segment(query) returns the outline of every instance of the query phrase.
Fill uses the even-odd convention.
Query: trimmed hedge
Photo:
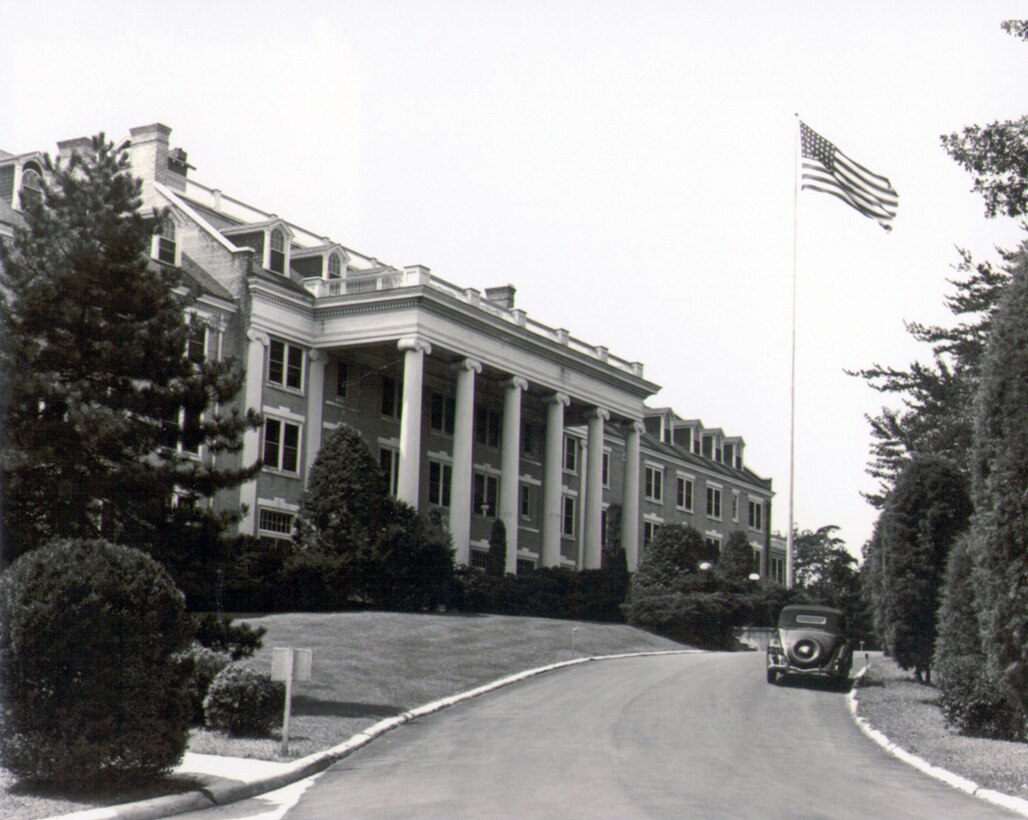
[[[194,725],[203,725],[205,720],[204,702],[211,684],[216,676],[232,662],[230,653],[212,649],[194,641],[192,646],[180,655],[183,673],[188,678],[191,701],[191,720]]]
[[[206,722],[209,728],[237,736],[266,736],[283,713],[285,698],[285,687],[283,683],[271,681],[269,676],[239,665],[230,665],[218,673],[211,684],[204,702]]]
[[[189,697],[178,654],[188,646],[194,628],[182,596],[163,567],[142,552],[97,539],[54,542],[20,557],[0,579],[0,669],[3,727],[0,743],[3,765],[21,778],[84,786],[155,776],[175,766],[185,750],[189,723]]]

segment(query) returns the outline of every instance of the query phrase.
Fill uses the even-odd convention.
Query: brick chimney
[[[172,129],[160,123],[130,128],[130,160],[133,174],[143,180],[143,200],[146,205],[154,203],[152,188],[153,182],[158,181],[163,183],[167,181],[168,175],[169,138]]]
[[[508,284],[503,286],[489,287],[485,288],[485,297],[487,301],[499,307],[509,310],[514,310],[516,288],[512,285]]]

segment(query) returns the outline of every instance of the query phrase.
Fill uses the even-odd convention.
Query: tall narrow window
[[[39,172],[33,167],[24,167],[22,174],[20,196],[20,204],[22,210],[26,210],[34,205],[42,203],[42,178]]]
[[[676,506],[685,511],[692,512],[693,508],[693,500],[694,484],[692,479],[682,476],[678,476],[676,480]]]
[[[194,319],[189,328],[189,336],[187,342],[187,356],[188,360],[194,363],[202,363],[207,357],[207,351],[208,329],[202,322]]]
[[[390,494],[396,496],[398,488],[398,471],[399,453],[394,449],[387,447],[381,447],[379,455],[379,463],[385,477]]]
[[[402,405],[400,383],[395,379],[388,376],[383,376],[381,380],[382,390],[382,416],[390,418],[399,419]]]
[[[494,448],[500,448],[500,430],[501,422],[500,415],[495,411],[489,408],[478,406],[476,410],[475,429],[475,438],[478,443]]]
[[[337,279],[341,278],[341,261],[339,255],[335,253],[331,253],[328,259],[328,279]]]
[[[572,538],[575,536],[575,525],[576,521],[575,510],[575,498],[571,496],[562,496],[562,521],[561,528],[562,536]]]
[[[644,473],[644,495],[647,500],[659,503],[663,501],[663,471],[661,468],[646,466]]]
[[[452,478],[452,466],[442,462],[431,460],[429,464],[429,503],[439,506],[448,508],[450,504],[450,489]]]
[[[272,418],[266,418],[264,433],[264,456],[263,461],[265,467],[286,472],[297,473],[299,464],[299,453],[300,429],[298,425]]]
[[[577,464],[578,444],[577,440],[570,436],[565,435],[563,445],[564,449],[563,454],[563,470],[572,474],[577,472]]]
[[[302,348],[280,341],[272,339],[269,346],[268,381],[292,389],[301,390],[304,364],[304,352]]]
[[[455,423],[455,401],[454,397],[432,391],[430,398],[430,426],[433,431],[453,436]]]
[[[171,265],[175,265],[177,261],[177,230],[174,221],[170,218],[166,218],[159,227],[156,238],[157,250],[156,256],[159,261]]]
[[[492,518],[496,516],[499,479],[495,476],[482,473],[474,473],[474,514]]]
[[[277,273],[285,274],[285,238],[283,232],[279,229],[274,229],[271,233],[269,259],[269,269]]]
[[[708,486],[706,490],[706,512],[708,517],[718,520],[721,520],[721,510],[722,492],[719,488]]]

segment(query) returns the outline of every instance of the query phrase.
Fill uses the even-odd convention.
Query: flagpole
[[[795,408],[797,281],[798,233],[798,200],[800,187],[799,160],[800,151],[799,138],[799,118],[796,112],[795,116],[794,177],[794,210],[793,243],[791,349],[790,396],[789,482],[788,528],[786,542],[786,589],[792,589],[794,581],[794,499],[795,443]]]

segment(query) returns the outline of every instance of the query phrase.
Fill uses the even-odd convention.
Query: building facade
[[[264,462],[256,479],[216,499],[218,505],[244,509],[239,531],[271,540],[290,538],[308,473],[324,438],[343,424],[357,430],[378,459],[395,496],[421,509],[440,507],[452,533],[456,562],[475,566],[484,561],[493,520],[503,520],[507,533],[507,571],[518,572],[541,566],[599,568],[604,545],[618,538],[631,570],[660,526],[681,521],[699,529],[715,552],[733,530],[743,530],[754,550],[755,566],[766,577],[771,559],[772,484],[745,466],[743,440],[646,403],[660,388],[645,378],[643,364],[622,359],[603,346],[576,339],[567,329],[539,323],[516,304],[512,285],[479,289],[448,283],[420,264],[396,268],[192,179],[187,153],[170,145],[171,128],[155,123],[132,129],[122,145],[143,185],[144,206],[164,212],[153,237],[153,264],[178,266],[202,291],[188,318],[193,328],[189,356],[239,359],[247,370],[240,405],[261,412],[263,427],[246,433],[240,463]],[[0,235],[7,233],[24,196],[36,196],[43,170],[39,154],[0,154]],[[64,156],[88,144],[80,139],[58,143]]]

